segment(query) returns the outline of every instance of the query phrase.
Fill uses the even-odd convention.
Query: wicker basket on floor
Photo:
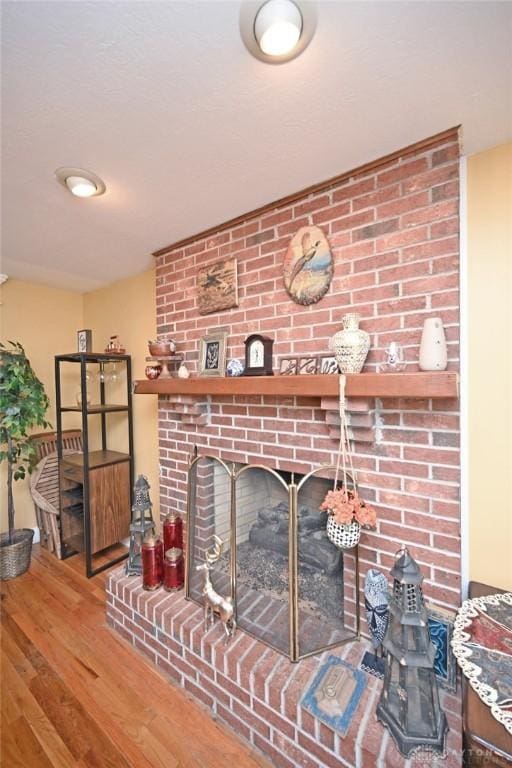
[[[33,529],[15,529],[13,543],[9,544],[9,533],[4,533],[0,534],[0,573],[2,581],[14,578],[26,572],[30,566],[32,543],[34,533]]]

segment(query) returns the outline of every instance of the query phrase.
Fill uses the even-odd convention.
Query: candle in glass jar
[[[168,591],[175,591],[181,589],[184,584],[184,562],[182,549],[177,548],[171,548],[165,552],[164,565],[164,588]]]
[[[143,581],[142,585],[145,590],[154,590],[161,586],[163,581],[163,542],[158,538],[151,536],[143,542],[141,550]]]
[[[164,551],[166,553],[171,549],[176,548],[182,550],[183,548],[183,525],[181,517],[175,513],[170,513],[165,520],[163,524],[163,529]]]

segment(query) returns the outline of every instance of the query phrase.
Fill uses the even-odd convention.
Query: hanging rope
[[[347,462],[349,469],[353,484],[353,490],[357,489],[356,475],[353,465],[352,452],[350,448],[350,442],[348,428],[346,409],[345,389],[346,385],[346,376],[340,373],[339,380],[339,406],[340,428],[340,437],[335,475],[334,484],[334,490],[337,490],[340,471],[340,461],[341,463],[342,485],[345,490],[348,491],[347,470]]]

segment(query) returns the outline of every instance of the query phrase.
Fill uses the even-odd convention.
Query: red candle
[[[175,591],[181,589],[184,584],[184,562],[182,549],[177,548],[173,548],[166,551],[164,562],[164,588],[168,591]]]
[[[181,517],[176,513],[170,513],[165,520],[163,524],[163,529],[164,551],[166,553],[171,549],[177,548],[178,549],[183,550],[183,525]]]
[[[161,586],[163,581],[163,545],[161,540],[152,536],[143,542],[141,550],[142,558],[143,588],[147,590],[154,590]]]

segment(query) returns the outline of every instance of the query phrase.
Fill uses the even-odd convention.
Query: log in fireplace
[[[344,608],[346,571],[354,575],[355,593],[358,593],[358,548],[344,553],[327,539],[325,513],[318,509],[326,493],[332,487],[335,466],[320,467],[303,476],[285,473],[257,464],[229,464],[217,457],[204,454],[192,457],[189,470],[187,567],[186,572],[186,597],[195,602],[202,603],[203,570],[197,568],[205,564],[207,551],[215,545],[215,536],[223,540],[223,553],[213,569],[211,577],[215,591],[234,600],[237,627],[295,661],[359,637],[359,613],[357,600],[355,615],[346,615]]]

